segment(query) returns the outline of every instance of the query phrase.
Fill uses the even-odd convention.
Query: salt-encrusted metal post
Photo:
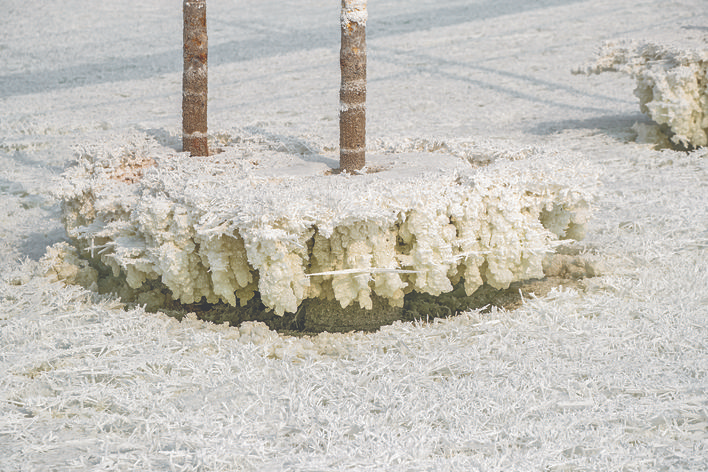
[[[365,29],[367,17],[367,0],[342,0],[340,65],[341,71],[340,104],[340,169],[349,172],[361,169],[365,164],[366,78],[366,38]]]
[[[207,141],[207,117],[208,71],[207,62],[208,50],[206,20],[206,0],[184,0],[183,5],[183,92],[182,109],[183,131],[183,150],[189,152],[194,156],[207,156],[209,153]]]

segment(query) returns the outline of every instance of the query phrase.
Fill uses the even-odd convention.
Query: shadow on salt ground
[[[170,148],[178,152],[182,152],[183,148],[181,135],[177,134],[173,134],[162,128],[151,128],[149,129],[138,127],[136,129],[143,132],[152,137],[161,145],[165,147]]]
[[[330,168],[335,169],[339,167],[339,160],[322,155],[317,145],[294,136],[273,133],[263,128],[255,126],[249,126],[232,132],[232,134],[216,131],[209,133],[210,145],[210,154],[221,152],[220,148],[234,142],[253,137],[260,137],[271,150],[299,155],[303,161],[320,162],[327,164]],[[183,151],[181,134],[173,134],[163,128],[143,128],[137,127],[136,129],[143,132],[152,137],[161,145],[179,152]]]
[[[13,143],[7,143],[12,140],[10,138],[5,142],[0,143],[0,159],[5,158],[12,161],[16,164],[32,170],[30,173],[34,174],[36,169],[42,169],[54,174],[61,174],[65,169],[64,165],[48,164],[43,154],[38,154],[26,152],[26,150],[11,150]],[[9,151],[3,153],[4,147],[10,149]]]
[[[242,129],[251,135],[261,137],[266,141],[271,149],[276,151],[299,155],[304,161],[321,162],[327,164],[330,168],[335,169],[339,167],[338,157],[335,159],[321,155],[317,145],[313,144],[295,136],[273,133],[263,128],[255,126],[247,126]]]
[[[78,64],[56,69],[0,75],[0,97],[8,97],[115,82],[153,78],[164,74],[180,72],[183,68],[181,46],[163,53],[121,58],[113,57],[103,62]],[[509,14],[576,3],[582,0],[547,0],[535,2],[519,2],[515,0],[487,0],[472,2],[467,5],[458,5],[408,13],[377,16],[373,10],[367,34],[373,39],[475,21],[481,21]],[[210,67],[285,54],[295,51],[326,47],[337,48],[339,44],[339,31],[337,19],[333,18],[332,24],[316,29],[282,31],[274,28],[268,30],[266,37],[215,44],[209,48]],[[392,9],[397,13],[407,9]],[[245,17],[243,28],[248,24]]]
[[[5,178],[0,178],[0,195],[5,193],[10,194],[14,194],[20,191],[24,191],[23,187],[20,183],[9,180]]]
[[[433,28],[446,27],[474,21],[483,21],[507,15],[514,15],[535,10],[551,8],[583,2],[585,0],[545,0],[530,2],[521,2],[517,0],[478,0],[476,1],[458,1],[450,6],[443,6],[438,3],[434,9],[420,11],[407,8],[397,8],[393,10],[400,14],[378,17],[375,3],[369,7],[370,16],[368,22],[371,26],[371,34],[367,30],[367,35],[372,39],[388,36],[428,30]]]
[[[407,68],[411,59],[415,59],[418,65],[414,73],[424,73],[443,79],[466,83],[484,90],[491,90],[514,99],[585,113],[599,113],[606,112],[607,108],[578,104],[574,102],[564,101],[558,96],[558,92],[562,92],[570,96],[586,99],[608,100],[618,103],[631,103],[627,100],[621,100],[569,86],[558,81],[554,82],[527,74],[522,74],[460,61],[453,61],[427,54],[423,54],[384,48],[376,54],[380,60]],[[512,81],[519,81],[518,85],[501,85],[491,77],[504,79],[505,82]],[[395,76],[377,77],[369,79],[370,83],[386,80],[393,80]],[[412,71],[408,71],[400,77],[409,77]]]
[[[691,25],[685,25],[687,26],[682,26],[681,29],[691,30],[695,30],[708,32],[708,28],[707,26]]]
[[[70,242],[63,227],[57,227],[46,231],[39,231],[30,233],[24,236],[22,242],[18,248],[18,252],[23,256],[35,261],[39,261],[45,254],[48,247],[63,241]]]
[[[594,130],[621,141],[625,142],[631,140],[636,136],[636,132],[631,127],[636,123],[642,123],[649,124],[653,123],[647,116],[640,113],[629,115],[605,115],[593,117],[585,119],[577,119],[540,122],[527,129],[529,133],[542,136],[553,134],[568,130]]]

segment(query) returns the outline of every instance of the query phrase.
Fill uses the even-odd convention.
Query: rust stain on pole
[[[209,155],[207,140],[207,107],[208,85],[208,69],[207,65],[208,51],[206,20],[206,0],[184,0],[183,5],[183,42],[184,46],[183,53],[184,66],[183,71],[183,92],[182,109],[183,131],[183,150],[189,152],[194,156],[205,156]]]
[[[342,0],[340,65],[341,73],[340,102],[340,169],[350,172],[363,168],[365,164],[365,155],[366,141],[365,137],[366,117],[366,23],[367,16],[366,0]]]

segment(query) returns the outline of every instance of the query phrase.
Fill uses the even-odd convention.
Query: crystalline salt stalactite
[[[576,71],[582,73],[598,73],[608,71],[618,71],[626,73],[636,80],[636,87],[634,93],[640,101],[640,110],[645,113],[656,123],[668,127],[672,135],[670,138],[673,143],[685,146],[705,146],[708,142],[708,49],[680,48],[651,42],[622,41],[604,43],[595,62]]]
[[[131,287],[140,291],[147,280],[158,279],[183,303],[222,301],[232,305],[244,303],[258,291],[264,304],[279,313],[294,312],[306,297],[336,298],[343,307],[355,302],[370,309],[372,292],[387,299],[394,306],[402,306],[404,294],[414,290],[436,295],[450,291],[462,277],[470,294],[485,282],[497,288],[506,288],[511,282],[542,276],[542,254],[551,251],[554,239],[582,235],[596,178],[592,170],[579,173],[575,155],[570,163],[557,153],[530,150],[521,158],[507,159],[502,152],[490,157],[486,167],[470,166],[467,159],[445,154],[406,154],[396,166],[382,172],[357,176],[327,175],[316,165],[310,175],[290,177],[286,168],[277,169],[280,153],[265,150],[259,159],[270,168],[268,177],[258,177],[258,167],[241,165],[238,152],[228,150],[217,159],[196,159],[142,142],[150,139],[136,134],[119,147],[86,154],[66,176],[59,193],[64,202],[66,229],[84,254],[98,250],[102,262],[124,276]],[[137,156],[151,159],[155,167],[142,169],[142,178],[135,182],[121,180],[111,168],[128,169]],[[472,150],[478,156],[485,150]]]

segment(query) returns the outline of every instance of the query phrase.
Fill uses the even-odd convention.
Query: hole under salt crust
[[[265,143],[242,139],[232,140],[219,155],[198,159],[163,146],[139,132],[85,148],[74,167],[65,173],[57,192],[62,200],[64,224],[73,244],[50,249],[46,257],[51,277],[76,282],[101,292],[118,294],[124,300],[146,305],[150,310],[192,310],[214,321],[236,322],[257,319],[284,329],[328,330],[373,329],[400,319],[444,315],[487,304],[506,293],[541,291],[555,276],[559,281],[578,280],[597,271],[589,262],[577,258],[560,263],[555,249],[566,241],[582,239],[598,183],[598,174],[577,155],[541,149],[512,150],[488,144],[448,143],[434,151],[419,152],[420,142],[396,152],[369,152],[366,163],[377,172],[354,175],[332,173],[330,156],[313,153],[297,154]]]

